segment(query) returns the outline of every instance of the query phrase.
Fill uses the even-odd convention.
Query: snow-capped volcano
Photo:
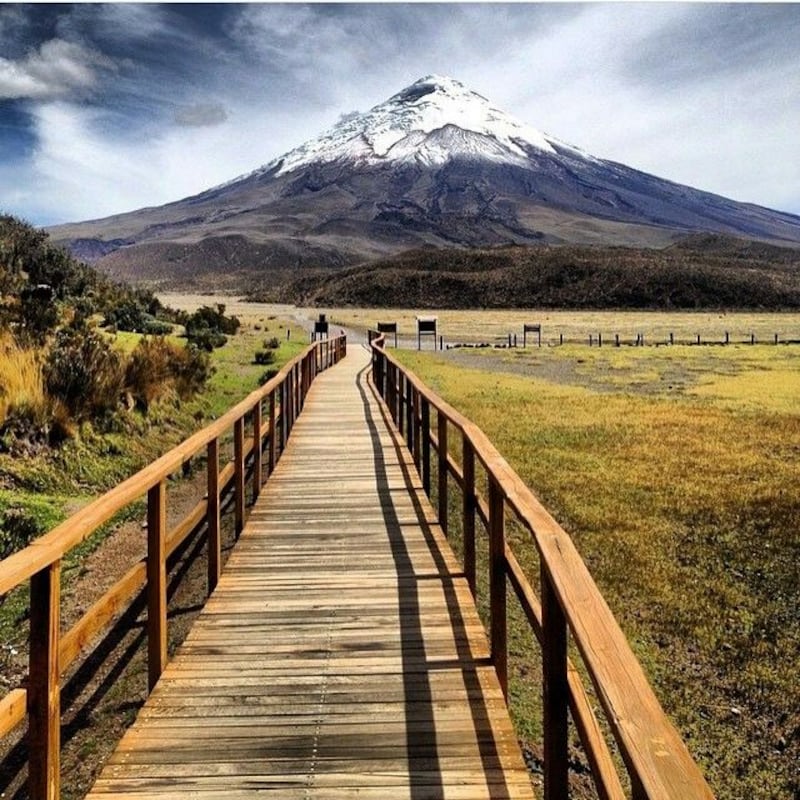
[[[460,156],[524,164],[530,147],[553,154],[555,150],[545,135],[493,106],[488,100],[452,78],[431,75],[419,80],[366,113],[349,115],[330,130],[284,155],[267,166],[278,167],[277,174],[283,174],[309,164],[348,160],[366,165],[390,162],[414,162],[427,166],[441,165],[450,158]]]
[[[800,218],[713,195],[591,156],[515,118],[453,78],[431,75],[412,84],[365,113],[346,114],[330,130],[245,175],[185,200],[97,221],[54,227],[54,238],[70,245],[78,255],[91,258],[118,275],[133,278],[172,272],[253,273],[310,265],[341,266],[419,246],[483,246],[569,242],[661,246],[691,232],[705,231],[787,243],[800,243]]]

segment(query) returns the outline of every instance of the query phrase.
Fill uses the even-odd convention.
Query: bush
[[[148,316],[147,314],[142,332],[147,335],[160,336],[171,334],[173,330],[173,326],[169,323]]]
[[[196,346],[209,352],[215,348],[223,346],[227,340],[226,335],[234,335],[240,327],[240,322],[235,316],[225,317],[225,306],[219,303],[215,309],[209,306],[203,306],[191,315],[187,317],[184,323],[188,340]]]
[[[279,348],[281,344],[279,339],[276,337],[272,337],[264,342],[264,348],[272,350],[275,350]]]
[[[10,507],[0,513],[0,560],[27,546],[33,539],[44,533],[36,519],[22,508]]]
[[[124,385],[138,407],[146,411],[152,403],[172,393],[182,399],[186,399],[203,388],[211,372],[209,356],[195,347],[181,347],[162,338],[142,339],[131,355],[126,368]]]
[[[93,420],[107,416],[119,407],[125,383],[125,368],[120,354],[114,350],[108,340],[94,330],[79,330],[67,328],[58,332],[45,366],[45,383],[48,394],[63,403],[76,421]]]
[[[276,368],[266,370],[260,377],[259,380],[259,385],[263,386],[270,380],[278,375],[279,371],[280,370]]]
[[[223,333],[207,328],[195,328],[190,335],[187,331],[187,337],[190,344],[201,350],[209,352],[226,344],[227,338]]]
[[[180,354],[174,363],[175,371],[175,383],[178,394],[182,399],[190,397],[203,389],[214,371],[209,355],[192,345],[188,346],[180,350]]]
[[[146,320],[146,313],[142,307],[134,301],[130,300],[121,303],[107,310],[104,317],[103,325],[121,331],[136,332],[143,333]]]
[[[268,365],[274,363],[275,359],[275,352],[272,350],[262,350],[256,352],[254,358],[254,363],[260,365]]]

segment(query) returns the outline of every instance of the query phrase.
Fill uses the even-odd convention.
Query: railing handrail
[[[406,392],[429,404],[462,434],[464,443],[484,466],[490,483],[490,499],[494,483],[501,497],[501,505],[507,503],[530,533],[540,555],[543,580],[552,590],[589,674],[629,773],[635,798],[661,798],[672,800],[691,798],[713,798],[713,794],[679,734],[664,712],[625,636],[570,537],[544,507],[479,427],[441,398],[384,348],[384,336],[372,332],[369,337],[373,355],[373,382],[384,401],[388,387],[387,364],[407,381]],[[505,541],[501,563],[505,575],[511,577],[505,552],[511,552]],[[404,397],[402,381],[391,389]],[[480,505],[477,492],[473,503]],[[450,456],[444,453],[444,464]],[[563,668],[568,669],[565,656]]]
[[[281,368],[275,376],[252,392],[212,423],[194,434],[142,469],[88,504],[47,533],[39,537],[21,550],[0,561],[0,595],[5,594],[44,568],[58,560],[121,510],[145,494],[150,488],[176,471],[210,442],[231,428],[236,421],[246,416],[255,405],[266,398],[283,383],[292,370],[313,350],[328,340],[324,340],[310,345]]]
[[[208,556],[208,589],[210,594],[219,579],[221,556],[220,518],[222,497],[232,486],[235,534],[241,533],[246,516],[246,478],[251,475],[253,503],[263,483],[265,443],[269,444],[268,467],[270,474],[302,409],[308,391],[316,375],[336,363],[347,352],[345,335],[314,342],[288,362],[276,375],[213,422],[95,500],[49,532],[0,563],[0,594],[4,594],[30,579],[30,663],[26,686],[13,689],[0,699],[0,737],[11,731],[28,715],[28,787],[31,800],[58,800],[60,785],[60,702],[61,676],[83,646],[104,629],[144,586],[147,598],[148,684],[152,690],[167,662],[167,561],[189,536],[205,526]],[[112,585],[67,632],[60,630],[61,561],[64,555],[124,508],[145,495],[147,499],[147,555]],[[206,446],[207,450],[207,494],[173,529],[167,529],[167,477]],[[220,438],[233,428],[233,460],[220,470]],[[245,422],[249,415],[252,422],[252,437],[246,441]],[[262,403],[269,401],[268,420],[264,423]]]

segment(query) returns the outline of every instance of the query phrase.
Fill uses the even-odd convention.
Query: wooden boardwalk
[[[396,444],[366,383],[369,354],[352,344],[347,359],[315,380],[284,455],[263,491],[208,603],[90,793],[89,798],[247,798],[268,794],[282,798],[364,798],[378,800],[462,800],[533,798],[533,792],[489,657],[486,638],[465,580],[443,536],[406,450]]]

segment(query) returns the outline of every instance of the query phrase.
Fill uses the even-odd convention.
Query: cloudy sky
[[[0,209],[40,224],[95,218],[185,197],[249,171],[333,125],[345,112],[365,111],[426,74],[451,75],[528,124],[597,155],[725,196],[800,214],[800,4],[632,3],[458,4],[175,4],[44,5],[0,4]]]

